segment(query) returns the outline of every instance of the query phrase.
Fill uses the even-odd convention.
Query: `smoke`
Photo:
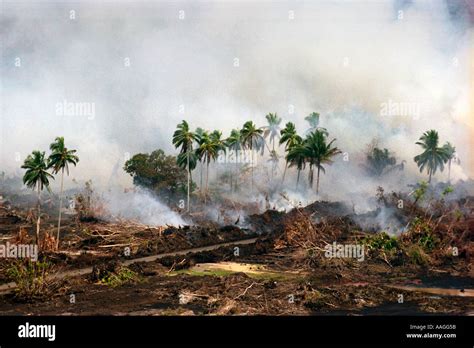
[[[151,194],[143,190],[138,190],[126,192],[122,190],[110,190],[100,195],[106,204],[107,211],[112,217],[138,221],[144,224],[157,226],[172,225],[177,226],[187,224],[178,213],[173,211],[167,206],[160,202]]]
[[[192,126],[223,130],[225,136],[251,118],[259,125],[265,125],[264,114],[276,111],[286,122],[293,121],[302,135],[307,127],[304,117],[315,110],[321,113],[321,122],[347,157],[339,156],[321,177],[321,199],[349,199],[361,212],[368,208],[365,198],[379,183],[367,177],[360,167],[361,152],[374,137],[407,162],[404,173],[395,173],[383,179],[383,185],[399,189],[421,177],[412,159],[421,150],[415,143],[424,131],[433,128],[439,130],[441,142],[450,141],[456,146],[461,163],[452,167],[452,180],[472,178],[474,165],[469,139],[473,136],[472,111],[469,102],[473,30],[468,5],[461,1],[350,1],[289,2],[155,2],[132,3],[112,2],[53,3],[3,2],[0,20],[2,51],[1,65],[0,168],[10,174],[21,174],[20,164],[33,149],[46,149],[56,136],[64,136],[68,147],[77,149],[81,161],[66,180],[66,186],[91,178],[99,185],[131,185],[131,180],[121,168],[130,155],[159,148],[174,154],[171,137],[177,123],[186,118]],[[308,172],[304,172],[293,200],[306,201],[311,194],[305,183]],[[295,191],[296,171],[289,168],[285,184],[287,191]],[[256,173],[256,183],[269,175]],[[129,198],[118,200],[130,209]],[[161,209],[144,196],[139,195],[156,209]],[[282,174],[284,161],[280,160],[278,175]],[[385,113],[384,105],[396,106]]]

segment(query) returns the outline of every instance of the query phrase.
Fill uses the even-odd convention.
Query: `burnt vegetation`
[[[21,193],[9,178],[1,177],[0,217],[2,240],[15,244],[34,244],[38,246],[38,261],[0,259],[1,309],[7,313],[57,313],[95,314],[104,310],[110,314],[164,315],[175,314],[309,314],[313,313],[372,314],[396,312],[464,314],[472,310],[471,296],[474,219],[474,198],[468,194],[473,181],[452,183],[450,171],[446,182],[432,183],[433,175],[456,162],[454,146],[448,143],[440,147],[437,131],[426,131],[417,143],[423,150],[414,160],[421,172],[426,172],[429,178],[399,191],[387,192],[380,185],[369,200],[375,208],[362,213],[354,210],[354,203],[320,200],[320,178],[343,154],[327,129],[319,126],[319,114],[313,113],[306,117],[309,127],[304,134],[298,135],[295,125],[290,122],[280,129],[281,119],[273,112],[266,117],[268,124],[259,128],[250,120],[224,138],[221,131],[192,130],[186,120],[179,124],[172,140],[179,152],[175,157],[161,150],[136,154],[126,161],[123,168],[133,179],[134,187],[124,191],[132,193],[145,191],[184,221],[177,224],[151,225],[113,213],[110,201],[88,181],[78,190],[52,192],[50,182],[57,175],[69,174],[68,164],[76,165],[80,157],[65,147],[63,137],[51,144],[51,155],[36,150],[25,160],[23,184],[35,191],[36,197]],[[360,165],[367,175],[383,186],[383,177],[403,173],[407,161],[374,142],[367,147]],[[439,289],[440,299],[428,297],[422,285],[449,284],[455,282],[463,297]],[[292,178],[295,191],[310,190],[317,196],[310,204],[302,204],[285,182]],[[219,166],[224,155],[239,150],[250,150],[247,164],[234,160]],[[358,254],[328,256],[328,247],[342,246],[341,252],[363,252]],[[68,302],[67,295],[84,293],[94,294],[81,302]],[[395,309],[399,293],[411,300]],[[219,172],[213,178],[209,180],[210,172]],[[49,198],[41,197],[45,188]],[[247,194],[251,199],[238,199]]]

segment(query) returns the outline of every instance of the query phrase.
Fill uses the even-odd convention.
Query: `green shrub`
[[[408,246],[407,253],[408,257],[411,263],[416,265],[423,266],[427,265],[429,262],[429,257],[424,251],[422,247],[417,245],[413,245],[409,247]]]
[[[382,232],[376,234],[372,236],[366,237],[362,239],[362,243],[366,245],[369,249],[376,250],[385,250],[389,251],[395,249],[399,247],[398,239],[395,237],[390,237],[386,232]]]
[[[16,283],[16,287],[14,291],[16,298],[26,301],[30,301],[38,299],[42,299],[50,295],[54,288],[54,282],[47,279],[52,270],[52,264],[45,262],[26,260],[17,260],[12,262],[6,270],[6,273],[9,280]]]
[[[141,280],[140,279],[137,273],[133,271],[126,267],[122,267],[116,272],[109,272],[100,279],[100,283],[113,287],[115,287],[130,283],[135,283]]]

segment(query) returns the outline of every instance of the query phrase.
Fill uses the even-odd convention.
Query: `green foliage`
[[[64,137],[57,137],[54,142],[50,145],[50,149],[52,152],[48,159],[48,166],[53,169],[53,171],[55,174],[62,170],[66,171],[67,175],[69,175],[69,164],[73,164],[75,166],[79,162],[79,158],[76,154],[75,156],[76,150],[68,150],[65,146]]]
[[[10,266],[6,269],[6,273],[9,280],[16,283],[15,293],[15,297],[23,301],[30,301],[44,298],[50,294],[51,290],[51,283],[47,279],[48,274],[51,272],[52,266],[50,263],[37,261],[36,262],[26,259],[12,261]]]
[[[294,123],[290,122],[288,122],[285,126],[285,128],[280,131],[280,138],[279,142],[281,146],[281,144],[285,144],[285,150],[289,150],[290,149],[294,146],[301,143],[302,142],[302,138],[297,133]]]
[[[21,168],[26,169],[26,171],[23,177],[23,182],[27,187],[41,191],[45,186],[49,191],[49,179],[54,179],[53,175],[48,172],[48,165],[47,161],[45,157],[45,152],[33,151],[25,160]]]
[[[335,139],[328,142],[326,138],[328,133],[319,129],[308,134],[304,141],[302,150],[306,161],[309,165],[309,180],[311,187],[313,184],[313,168],[317,168],[317,183],[316,192],[319,193],[319,174],[321,170],[325,174],[325,171],[323,164],[332,164],[333,162],[332,158],[336,155],[342,153],[337,147],[333,146]]]
[[[257,127],[252,121],[248,121],[244,123],[243,127],[240,132],[241,136],[241,142],[244,148],[251,150],[262,150],[264,147],[263,143],[264,143],[263,133],[263,129]]]
[[[199,145],[196,150],[196,154],[197,158],[205,163],[209,164],[212,160],[216,160],[218,156],[220,150],[224,150],[223,142],[221,139],[221,133],[216,131],[210,134],[207,132],[203,132],[199,139]]]
[[[410,240],[428,252],[433,250],[439,243],[439,238],[436,237],[433,232],[430,223],[424,219],[417,216],[412,222],[410,227],[409,234]]]
[[[317,170],[317,184],[316,191],[319,192],[319,174],[321,170],[325,174],[325,170],[323,164],[332,164],[333,162],[332,158],[341,152],[337,147],[333,146],[335,139],[328,142],[326,138],[328,134],[326,130],[318,129],[309,133],[303,141],[296,133],[295,127],[292,123],[288,123],[282,133],[281,141],[286,142],[286,147],[287,151],[286,160],[289,164],[289,167],[296,167],[298,170],[298,182],[299,180],[299,172],[305,168],[307,163],[309,166],[309,182],[311,186],[313,185],[314,171],[315,167]]]
[[[450,161],[454,159],[455,159],[456,149],[457,148],[450,143],[451,142],[446,142],[443,146],[445,152],[447,156],[447,159]]]
[[[371,250],[385,250],[390,251],[399,248],[399,243],[397,237],[390,237],[386,232],[383,232],[372,235],[374,236],[369,236],[362,239],[362,243],[367,246]]]
[[[124,170],[133,177],[134,184],[151,190],[160,195],[165,195],[172,196],[180,192],[185,192],[186,188],[186,171],[177,164],[176,157],[165,155],[164,151],[160,149],[154,151],[150,154],[137,154],[125,163]]]
[[[141,280],[137,273],[133,271],[126,267],[122,267],[116,272],[107,272],[99,281],[103,284],[112,287],[116,287],[131,283],[136,283]]]
[[[444,197],[450,193],[454,192],[454,188],[451,186],[447,186],[443,191],[441,194],[442,197]]]
[[[233,129],[230,134],[230,135],[225,141],[226,146],[231,150],[237,151],[242,149],[242,145],[241,138],[240,130],[234,129]]]
[[[379,177],[388,172],[392,168],[396,165],[396,158],[392,155],[387,148],[381,149],[375,146],[369,150],[366,156],[366,165],[365,167],[368,173],[373,176]]]
[[[421,266],[424,266],[428,264],[430,260],[429,256],[427,255],[421,246],[414,244],[416,245],[411,245],[408,247],[406,252],[408,257],[410,261],[410,263]]]
[[[413,195],[414,193],[415,203],[416,203],[419,201],[423,200],[427,191],[428,185],[428,183],[424,181],[423,181],[419,183],[417,188],[414,190]]]
[[[173,144],[176,148],[181,147],[180,153],[192,153],[193,142],[197,139],[195,133],[191,132],[188,123],[184,120],[177,126],[177,130],[174,132],[172,140]]]
[[[444,165],[449,159],[449,153],[447,147],[438,147],[439,140],[439,136],[437,131],[433,130],[429,130],[424,133],[416,144],[421,146],[424,151],[419,155],[415,156],[414,159],[418,166],[421,173],[425,168],[429,176],[428,182],[431,182],[431,178],[433,174],[435,174],[438,168],[443,172]]]
[[[198,158],[197,154],[195,151],[188,153],[179,153],[175,161],[179,168],[185,169],[186,171],[188,164],[188,156],[189,158],[189,168],[191,171],[195,169],[197,165]]]

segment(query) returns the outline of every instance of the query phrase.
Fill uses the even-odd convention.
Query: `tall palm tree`
[[[288,152],[290,148],[292,148],[294,145],[299,144],[302,142],[302,138],[298,135],[294,123],[290,122],[288,122],[285,126],[280,132],[280,137],[279,144],[285,144],[285,151]],[[283,185],[285,179],[286,173],[288,166],[288,159],[286,159],[285,168],[283,175],[281,184]]]
[[[222,131],[218,130],[214,130],[210,135],[212,141],[215,145],[217,151],[214,157],[213,158],[214,162],[215,162],[221,152],[225,154],[227,149],[225,141],[226,140],[222,138]],[[218,167],[216,167],[216,179],[217,177],[218,179],[219,175]]]
[[[206,131],[203,129],[199,127],[195,129],[196,141],[196,142],[199,148],[200,143],[201,145],[203,135]],[[202,190],[203,184],[203,163],[202,158],[198,158],[200,157],[196,154],[198,159],[200,163],[200,190]]]
[[[36,242],[39,246],[40,237],[39,235],[41,219],[41,192],[45,187],[50,191],[49,184],[49,179],[54,179],[53,175],[48,172],[48,165],[47,161],[45,157],[45,152],[33,151],[25,160],[21,168],[26,169],[26,171],[23,177],[23,183],[28,187],[34,190],[37,190],[37,212],[36,237]]]
[[[309,179],[311,187],[313,183],[313,168],[316,167],[317,171],[317,176],[316,193],[319,194],[319,187],[320,171],[326,172],[322,164],[333,164],[332,158],[336,155],[342,153],[337,147],[333,147],[334,139],[329,142],[327,142],[325,131],[318,129],[308,135],[304,142],[304,152],[306,156],[306,159],[310,166],[310,175]]]
[[[241,137],[240,130],[234,129],[230,132],[230,136],[224,141],[226,145],[229,150],[234,152],[235,156],[235,168],[236,172],[235,174],[237,175],[238,164],[239,160],[239,152],[242,148]],[[233,185],[232,170],[231,172],[231,193],[233,189]],[[238,180],[236,177],[236,182],[237,184]]]
[[[216,130],[214,130],[210,135],[211,140],[214,142],[218,152],[222,151],[225,152],[226,152],[227,148],[226,143],[226,139],[223,139],[222,136],[222,131]]]
[[[253,149],[258,150],[262,146],[262,142],[264,142],[263,134],[263,130],[261,128],[257,128],[255,124],[251,121],[245,122],[241,131],[241,135],[242,139],[241,141],[244,148],[251,150],[251,174],[252,178],[251,183],[251,188],[253,192],[253,164],[254,160]]]
[[[300,181],[300,175],[301,171],[305,168],[306,164],[306,158],[305,149],[303,143],[299,142],[300,143],[295,143],[289,146],[286,158],[287,163],[289,163],[289,167],[296,167],[298,172],[297,177],[296,185],[296,189],[298,189],[299,179]]]
[[[438,168],[443,172],[444,165],[449,159],[448,153],[446,148],[442,147],[438,147],[439,140],[439,136],[437,131],[433,130],[429,130],[424,133],[416,144],[421,146],[424,151],[420,154],[414,157],[414,160],[417,164],[421,173],[426,167],[429,177],[428,183],[430,183],[433,174],[435,174]]]
[[[187,182],[187,211],[190,212],[190,179],[191,175],[190,158],[193,152],[193,143],[196,139],[196,135],[191,131],[187,122],[184,119],[177,127],[176,131],[174,132],[172,140],[173,144],[176,148],[181,147],[180,154],[186,156]]]
[[[271,150],[270,153],[270,157],[268,161],[272,164],[272,168],[271,175],[273,181],[274,173],[278,165],[279,159],[280,157],[276,151],[277,150]]]
[[[55,175],[61,170],[61,183],[60,190],[59,211],[58,224],[56,244],[56,249],[60,248],[59,247],[60,229],[61,223],[61,216],[62,202],[63,190],[64,172],[66,171],[67,175],[69,175],[69,164],[76,166],[79,161],[77,154],[75,156],[76,150],[70,150],[65,147],[64,137],[57,137],[54,142],[50,144],[50,149],[52,152],[50,155],[48,160],[50,168],[52,168]]]
[[[210,135],[207,132],[202,135],[200,146],[196,149],[196,153],[199,158],[202,158],[204,163],[206,163],[207,170],[206,171],[206,195],[208,191],[209,164],[211,160],[215,160],[217,158],[220,147],[219,143],[216,141],[216,137],[215,133],[214,136]]]
[[[320,127],[319,128],[320,114],[316,112],[312,112],[312,113],[305,117],[305,119],[309,124],[309,129],[307,130],[307,134],[308,134],[317,130],[322,130],[327,136],[328,134],[327,129]]]
[[[269,139],[272,144],[272,150],[275,151],[275,141],[276,137],[279,137],[280,133],[280,125],[282,121],[283,120],[279,117],[278,117],[276,113],[270,113],[265,116],[265,117],[267,121],[268,125],[264,127],[264,131],[263,135],[265,139],[269,137],[271,139]]]
[[[452,160],[458,163],[460,162],[458,158],[455,156],[456,152],[456,148],[450,142],[446,142],[443,146],[447,155],[448,161],[448,183],[450,183],[450,176]]]

